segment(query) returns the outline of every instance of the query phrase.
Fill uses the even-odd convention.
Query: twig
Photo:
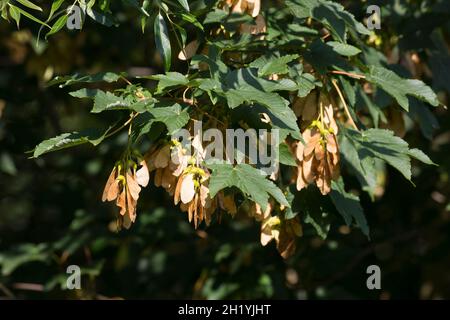
[[[15,297],[11,290],[9,290],[6,286],[1,283],[0,284],[0,290],[9,298],[13,298]]]
[[[336,89],[340,98],[342,102],[348,118],[352,126],[353,126],[358,132],[359,130],[352,117],[350,113],[346,102],[341,91],[338,86],[335,79],[332,79],[332,83]]]
[[[137,114],[138,113],[133,113],[130,117],[123,125],[111,132],[105,135],[105,138],[108,138],[125,128],[135,117]]]
[[[365,75],[363,75],[352,73],[346,72],[344,71],[332,70],[331,73],[340,75],[344,75],[360,80],[360,79],[364,79],[366,78]]]
[[[121,79],[125,81],[128,85],[132,85],[132,83],[127,79],[123,76],[120,76]]]
[[[32,283],[15,283],[11,286],[16,289],[30,291],[35,291],[40,292],[44,291],[44,285],[40,284]]]

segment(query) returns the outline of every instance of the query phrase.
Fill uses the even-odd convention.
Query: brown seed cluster
[[[135,221],[136,217],[136,208],[141,188],[147,186],[149,179],[149,171],[146,163],[143,159],[139,164],[130,160],[118,164],[114,167],[108,179],[103,192],[102,201],[116,201],[116,205],[120,208],[118,221],[119,225],[128,229]]]
[[[142,160],[141,156],[139,161],[120,161],[113,169],[106,184],[102,197],[103,201],[115,201],[120,210],[118,222],[121,227],[129,228],[136,218],[136,208],[141,188],[147,186],[151,172],[154,172],[154,184],[165,189],[169,194],[173,196],[175,205],[179,205],[181,210],[187,213],[189,222],[193,223],[196,229],[203,220],[209,226],[213,214],[219,210],[224,211],[233,216],[237,214],[238,210],[233,193],[219,192],[212,199],[210,195],[209,186],[210,173],[207,168],[200,165],[194,156],[187,155],[186,151],[176,140],[158,146],[151,149]],[[284,219],[283,206],[277,206],[271,201],[264,212],[259,204],[253,203],[247,210],[248,215],[261,223],[261,242],[264,246],[274,239],[278,250],[283,258],[291,256],[296,250],[295,238],[302,235],[301,226],[297,217],[289,220]],[[278,214],[272,217],[272,213]]]
[[[232,9],[230,10],[234,13],[247,13],[251,15],[252,17],[256,17],[259,15],[261,6],[261,0],[226,0],[226,5]]]
[[[302,236],[302,228],[298,216],[291,219],[285,219],[285,207],[281,206],[277,206],[274,202],[270,201],[265,210],[262,210],[261,206],[253,202],[248,209],[248,215],[261,223],[260,236],[260,241],[263,247],[265,246],[273,240],[275,240],[277,249],[282,257],[286,259],[294,254],[296,249],[296,238]]]
[[[298,165],[296,183],[298,191],[304,188],[309,184],[315,183],[323,195],[328,194],[331,190],[331,181],[339,178],[340,174],[339,162],[340,160],[339,149],[337,139],[338,127],[334,118],[334,109],[333,104],[326,94],[322,92],[317,100],[317,94],[313,92],[305,98],[294,102],[294,111],[302,121],[304,127],[306,122],[306,128],[303,132],[304,143],[298,142],[293,146]]]
[[[280,216],[271,216],[263,220],[261,227],[261,236],[260,241],[263,246],[265,246],[273,240],[275,240],[277,249],[282,257],[285,259],[293,255],[296,249],[296,238],[302,236],[302,228],[300,223],[298,217],[293,218],[288,220],[280,218]]]
[[[209,186],[208,188],[210,174],[209,170],[201,165],[193,156],[188,155],[184,148],[178,142],[174,141],[159,148],[153,150],[145,157],[148,159],[150,171],[155,171],[155,176],[154,180],[155,186],[160,186],[166,189],[169,194],[174,196],[174,201],[175,205],[180,204],[180,209],[184,212],[188,213],[189,222],[193,222],[196,229],[203,220],[209,226],[212,214],[218,209],[224,210],[233,216],[237,211],[233,194],[227,195],[220,191],[214,198],[210,197]]]

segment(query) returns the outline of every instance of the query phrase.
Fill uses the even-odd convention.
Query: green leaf
[[[358,155],[371,156],[383,160],[403,174],[406,179],[411,180],[411,156],[425,163],[431,163],[431,160],[422,153],[415,149],[410,150],[407,142],[399,137],[395,136],[393,132],[389,130],[377,129],[371,129],[359,132],[349,129],[345,129],[345,133],[349,139],[353,141],[355,147],[358,151]]]
[[[43,10],[38,6],[27,0],[16,0],[16,1],[29,8],[34,10],[41,11]]]
[[[178,1],[184,9],[188,12],[190,11],[189,5],[187,1],[188,0],[178,0]]]
[[[154,93],[158,94],[161,93],[167,88],[178,86],[183,86],[188,84],[189,80],[186,75],[176,72],[168,72],[165,74],[154,75],[147,77],[148,79],[159,80],[156,92]]]
[[[271,196],[282,205],[289,207],[289,204],[280,189],[271,181],[264,176],[261,171],[247,164],[239,164],[235,166],[228,164],[210,164],[207,166],[213,170],[210,180],[209,187],[211,197],[213,197],[221,190],[228,187],[236,187],[245,195],[262,207],[263,211],[267,208],[269,197]]]
[[[280,57],[272,57],[268,58],[263,56],[257,59],[250,64],[250,67],[254,67],[258,68],[258,74],[260,77],[273,74],[285,74],[289,72],[288,63],[292,61],[297,59],[300,55],[295,54],[291,55],[288,55]]]
[[[87,15],[93,19],[94,21],[107,27],[112,27],[115,23],[114,17],[108,13],[103,12],[99,12],[91,8],[87,8],[86,11]]]
[[[68,17],[67,15],[64,15],[57,19],[57,20],[53,25],[51,28],[51,30],[46,34],[45,38],[48,38],[49,36],[54,34],[61,30],[66,24]]]
[[[65,0],[54,0],[52,4],[49,16],[47,20],[48,21],[50,21],[51,20],[53,16],[56,12],[61,6],[63,4]]]
[[[330,41],[326,43],[327,45],[332,47],[334,51],[341,55],[346,56],[353,56],[358,54],[362,51],[361,50],[354,46],[334,41]]]
[[[294,201],[292,203],[293,208],[300,212],[299,217],[306,223],[310,224],[314,229],[316,234],[325,240],[330,230],[331,222],[331,217],[330,213],[333,209],[333,205],[328,197],[323,197],[316,186],[309,186],[297,192],[295,185],[291,185],[290,188],[295,197]]]
[[[94,105],[91,111],[93,113],[99,113],[108,110],[114,110],[127,109],[130,107],[130,103],[121,97],[117,96],[112,93],[99,90],[96,94],[94,98]]]
[[[66,76],[58,76],[53,79],[46,84],[49,86],[51,86],[59,84],[59,87],[62,88],[73,84],[84,83],[105,82],[110,83],[115,82],[125,75],[124,73],[120,74],[109,72],[104,72],[91,75],[85,75],[77,74]]]
[[[422,151],[418,149],[411,149],[407,152],[409,156],[418,160],[422,162],[423,163],[430,165],[437,165]]]
[[[432,140],[434,131],[440,127],[438,121],[436,117],[429,107],[422,102],[415,99],[415,100],[410,101],[409,111],[408,114],[410,118],[418,122],[422,133],[428,140]]]
[[[431,88],[424,84],[422,81],[414,79],[404,79],[400,77],[392,71],[382,67],[372,66],[367,76],[367,80],[378,86],[390,95],[395,98],[401,107],[407,111],[409,110],[408,94],[409,95],[426,102],[434,106],[438,106],[439,104],[438,98]]]
[[[342,178],[337,182],[332,180],[332,190],[330,194],[331,199],[339,213],[342,215],[347,225],[350,226],[354,220],[356,224],[362,231],[366,236],[369,236],[369,229],[366,218],[364,214],[363,210],[360,204],[359,197],[351,193],[346,192],[344,186]]]
[[[225,21],[228,16],[228,13],[224,10],[218,8],[214,8],[213,10],[208,12],[203,22],[204,24],[219,23],[223,21]]]
[[[155,44],[157,49],[163,58],[164,62],[165,70],[169,71],[171,64],[171,46],[169,36],[169,31],[166,23],[163,16],[159,12],[155,19],[154,24]]]
[[[320,22],[329,29],[335,39],[345,43],[348,30],[351,30],[362,34],[369,35],[370,31],[362,24],[355,19],[353,15],[346,11],[344,7],[338,3],[325,0],[291,0],[286,2],[286,4],[295,17],[300,18],[312,17],[314,19]]]
[[[299,87],[297,95],[300,97],[306,97],[316,86],[316,80],[312,74],[306,73],[301,75],[300,75],[297,80]]]
[[[204,28],[203,26],[197,19],[194,15],[187,13],[181,13],[181,18],[185,21],[192,24],[201,30],[204,30]]]
[[[190,119],[188,111],[188,108],[184,108],[179,104],[177,103],[173,105],[168,107],[158,107],[152,108],[149,112],[154,118],[153,122],[161,122],[165,124],[168,130],[169,134],[171,134],[175,132],[186,125]]]
[[[293,206],[295,198],[295,196],[294,194],[296,190],[293,189],[295,188],[288,188],[286,192],[286,199],[290,206],[285,208],[284,217],[287,220],[295,218],[299,213],[297,210],[294,210],[294,206]]]
[[[255,102],[260,104],[267,108],[270,113],[272,121],[275,122],[276,126],[282,128],[290,129],[294,131],[299,131],[295,114],[289,106],[289,101],[288,101],[277,94],[272,92],[264,92],[249,86],[242,86],[241,88],[228,90],[225,94],[229,107],[232,109],[246,102]]]
[[[188,111],[189,109],[186,105],[184,108],[179,104],[176,103],[171,105],[169,103],[165,103],[157,102],[154,107],[147,110],[148,112],[144,113],[138,117],[136,119],[134,127],[137,131],[137,135],[140,136],[149,133],[155,123],[163,123],[167,128],[169,134],[174,134],[178,130],[184,127],[188,122],[190,118]]]
[[[362,150],[359,154],[356,145],[352,140],[341,134],[339,137],[339,147],[343,162],[347,168],[349,168],[350,172],[354,174],[360,182],[362,189],[368,193],[373,201],[375,200],[375,192],[378,184],[377,181],[377,173],[375,161],[376,159],[370,155],[370,153],[365,152]]]
[[[20,25],[20,21],[21,15],[19,10],[17,10],[17,8],[13,6],[10,6],[9,9],[9,13],[12,19],[13,18],[15,20],[17,27],[18,29]]]
[[[16,6],[12,5],[9,3],[7,4],[11,7],[14,7],[16,11],[17,11],[22,15],[40,24],[49,28],[51,28],[48,24],[35,17],[22,9]]]
[[[297,165],[296,161],[294,157],[287,144],[283,142],[279,146],[279,162],[286,165],[296,167]]]
[[[140,2],[141,1],[135,0],[121,0],[123,1],[129,5],[137,9],[138,10],[147,18],[150,16],[146,9],[147,9],[148,5],[148,2],[144,1],[141,7]]]
[[[33,158],[36,158],[44,154],[55,151],[87,143],[90,143],[95,146],[101,143],[107,134],[108,130],[104,133],[94,129],[90,129],[80,132],[65,133],[53,138],[44,141],[37,145],[35,149],[33,154]]]
[[[82,98],[90,98],[94,99],[97,94],[98,94],[100,90],[98,89],[91,89],[83,88],[78,90],[70,92],[69,95],[73,96],[71,97]]]
[[[91,111],[93,113],[99,113],[104,111],[113,110],[131,110],[135,111],[139,113],[146,111],[154,105],[155,99],[151,98],[147,98],[144,100],[140,100],[136,101],[134,98],[118,96],[110,92],[106,92],[101,90],[89,91],[82,92],[82,91],[75,92],[75,95],[82,96],[83,93],[87,94],[86,98],[95,93],[94,100],[94,105]]]
[[[8,276],[13,273],[16,269],[25,264],[32,262],[45,262],[49,260],[48,245],[44,243],[36,244],[32,244],[26,243],[18,246],[9,251],[4,253],[0,253],[0,258],[1,274],[4,276]]]

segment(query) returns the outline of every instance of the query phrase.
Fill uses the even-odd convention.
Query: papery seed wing
[[[136,179],[137,183],[143,187],[145,187],[148,185],[149,179],[149,171],[145,160],[142,160],[140,164],[141,166],[141,167],[136,173]]]
[[[296,244],[295,239],[290,238],[286,238],[284,239],[278,243],[277,248],[281,256],[285,259],[289,258],[291,256],[295,253],[296,248]]]
[[[182,182],[180,193],[180,197],[182,202],[186,204],[190,202],[191,202],[195,195],[195,193],[194,176],[191,174],[187,174],[184,178]]]
[[[131,221],[129,216],[127,215],[126,215],[122,217],[121,222],[122,226],[126,229],[129,229],[131,227],[132,221]]]
[[[325,157],[325,150],[321,143],[317,143],[315,148],[314,150],[315,158],[320,161],[321,160]]]
[[[273,238],[271,227],[267,225],[263,224],[262,229],[261,227],[260,241],[262,246],[266,246]]]
[[[183,60],[183,61],[191,59],[196,53],[199,47],[199,43],[197,40],[193,40],[184,47],[184,50],[181,50],[178,55],[178,59]]]
[[[298,169],[296,184],[296,187],[298,191],[299,191],[306,187],[308,183],[306,181],[303,176],[303,172],[301,164],[297,169]]]
[[[137,182],[135,176],[133,176],[129,173],[127,173],[126,182],[127,180],[127,188],[131,196],[134,200],[137,200],[139,198],[139,194],[141,190],[141,188]]]
[[[326,138],[327,139],[326,144],[327,151],[334,154],[335,153],[339,152],[338,151],[337,143],[335,135],[329,134],[328,134]]]
[[[317,144],[320,143],[320,133],[316,132],[313,132],[313,135],[312,135],[304,149],[304,157],[307,157],[312,154],[312,153],[316,147]]]
[[[109,189],[116,179],[116,175],[117,171],[116,167],[114,167],[110,174],[103,191],[102,200],[103,202],[106,201],[108,197],[107,196],[109,192]],[[112,200],[107,200],[109,201],[111,201]]]
[[[302,166],[303,176],[308,183],[312,182],[314,179],[315,174],[313,170],[314,168],[313,169],[314,156],[315,155],[311,154],[306,158],[303,159]]]
[[[197,192],[194,197],[193,204],[194,213],[193,211],[194,223],[195,229],[197,229],[199,222],[199,214],[198,210],[199,206],[199,200]]]
[[[164,147],[159,150],[159,151],[156,155],[154,161],[153,161],[156,168],[164,168],[168,166],[170,158],[170,145],[165,145]]]
[[[120,181],[117,179],[113,181],[113,182],[110,186],[108,192],[106,196],[106,200],[108,201],[112,201],[117,198],[118,195],[120,191],[120,185],[119,187]]]
[[[194,203],[192,200],[189,204],[188,211],[188,221],[191,222],[192,222],[193,218],[194,207]]]
[[[253,17],[257,17],[259,15],[261,4],[261,0],[247,0],[247,10],[249,14]]]
[[[116,203],[116,204],[120,209],[120,215],[124,216],[127,211],[126,199],[126,195],[125,188],[119,195],[117,198]]]
[[[184,176],[181,176],[178,180],[176,186],[174,194],[174,204],[176,205],[178,204],[180,200],[180,196],[181,188]]]
[[[306,98],[305,105],[303,109],[302,116],[302,120],[306,121],[310,121],[314,120],[317,116],[318,111],[317,94],[314,90]]]
[[[308,145],[309,140],[311,139],[312,135],[313,134],[311,129],[305,129],[305,130],[302,134],[303,139],[306,145],[307,143]]]
[[[303,159],[304,152],[305,146],[301,141],[298,141],[296,144],[296,158],[300,161],[304,160]]]
[[[206,207],[207,203],[207,200],[209,196],[209,189],[205,185],[201,185],[200,190],[200,202],[203,207]]]
[[[246,0],[238,0],[233,7],[232,10],[233,13],[242,13],[246,10],[247,6],[247,4]]]

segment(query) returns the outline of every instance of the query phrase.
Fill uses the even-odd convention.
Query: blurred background
[[[295,256],[285,261],[279,256],[274,243],[263,249],[259,243],[259,224],[241,217],[233,220],[227,217],[207,228],[196,230],[188,223],[185,215],[177,210],[164,190],[152,186],[143,190],[139,203],[137,223],[129,230],[116,232],[115,206],[100,202],[103,186],[126,141],[124,136],[107,140],[98,148],[82,146],[30,160],[27,152],[39,142],[61,133],[91,127],[105,128],[112,121],[106,113],[100,117],[89,113],[90,105],[67,95],[73,88],[46,87],[45,83],[56,75],[110,71],[127,71],[130,75],[162,72],[160,59],[155,51],[151,32],[141,33],[138,16],[132,12],[119,14],[120,28],[107,28],[87,20],[82,32],[64,30],[44,41],[37,42],[38,26],[23,19],[20,31],[15,24],[0,20],[0,299],[54,298],[87,299],[178,298],[211,299],[229,298],[318,299],[450,299],[450,180],[450,115],[443,107],[418,114],[412,108],[408,117],[397,121],[393,129],[414,147],[422,148],[440,167],[414,164],[414,186],[393,170],[381,168],[379,196],[373,203],[365,193],[361,197],[371,231],[370,241],[358,230],[348,228],[340,216],[330,216],[331,225],[313,225],[304,220],[304,236],[298,240],[298,249]],[[447,1],[397,1],[342,1],[344,5],[361,20],[366,16],[365,8],[372,3],[382,7],[382,28],[371,41],[406,75],[424,80],[437,91],[442,102],[447,105],[450,91],[450,7]],[[82,290],[66,290],[67,265],[78,264],[82,270]],[[373,264],[380,266],[382,274],[381,290],[368,290],[366,268]],[[326,241],[317,236],[316,229],[329,233]],[[173,69],[184,70],[181,63]],[[387,117],[393,116],[386,110]]]

